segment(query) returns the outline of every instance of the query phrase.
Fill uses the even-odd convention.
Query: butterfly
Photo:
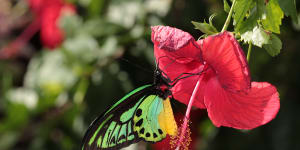
[[[152,143],[160,141],[165,138],[167,134],[174,136],[177,132],[177,126],[173,115],[173,111],[170,102],[171,91],[169,89],[181,79],[188,77],[189,76],[182,77],[180,76],[172,81],[163,75],[161,70],[157,67],[154,73],[154,83],[151,85],[145,85],[134,90],[122,98],[96,119],[92,123],[88,129],[83,139],[82,150],[103,150],[120,149],[134,143],[136,143],[142,140],[148,142],[152,142]],[[169,83],[175,83],[172,85]]]

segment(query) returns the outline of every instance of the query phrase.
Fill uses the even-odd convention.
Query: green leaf
[[[291,16],[291,17],[294,22],[294,23],[298,23],[298,19],[297,15],[296,4],[295,0],[278,0],[278,2],[281,8],[285,14],[287,16]]]
[[[265,9],[264,1],[262,0],[255,0],[251,5],[250,13],[249,14],[248,18],[244,21],[241,22],[240,26],[235,26],[235,31],[239,31],[240,33],[244,33],[248,31],[252,31],[257,24],[258,20],[262,17]]]
[[[213,26],[205,22],[203,23],[192,21],[192,23],[195,27],[195,29],[197,29],[204,33],[208,34],[209,35],[213,34],[218,33],[217,29]]]
[[[263,49],[264,47],[268,53],[273,57],[279,54],[281,49],[282,49],[282,43],[280,39],[274,34],[271,34],[270,40],[269,44],[263,45]]]
[[[224,4],[224,11],[228,13],[229,13],[230,9],[230,7],[227,1],[228,0],[223,0]]]
[[[266,18],[262,20],[262,22],[264,29],[277,33],[280,33],[280,29],[281,21],[283,17],[283,12],[280,7],[277,1],[278,0],[271,0],[267,3],[266,8]]]
[[[262,47],[262,45],[270,43],[269,42],[270,37],[261,27],[255,26],[257,27],[254,27],[253,31],[248,31],[242,34],[241,33],[241,38],[244,42],[248,43],[252,43],[254,45],[259,46],[257,47]]]
[[[209,18],[209,23],[212,27],[213,25],[213,23],[212,22],[214,18],[217,14],[213,13],[215,14],[212,14]]]
[[[233,9],[234,13],[233,20],[234,18],[234,24],[235,28],[239,28],[246,15],[246,14],[253,2],[253,0],[237,0],[235,5]]]

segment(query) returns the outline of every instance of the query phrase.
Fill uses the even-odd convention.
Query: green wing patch
[[[153,142],[161,141],[162,139],[166,137],[166,135],[160,127],[158,120],[158,116],[162,110],[163,108],[163,100],[157,96],[155,95],[151,95],[146,98],[145,99],[138,108],[134,117],[134,123],[135,123],[134,127],[134,131],[138,133],[138,136],[142,138],[146,141]]]

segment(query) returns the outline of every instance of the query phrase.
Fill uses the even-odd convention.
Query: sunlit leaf
[[[227,1],[228,0],[223,0],[224,6],[224,11],[228,13],[229,13],[230,9],[230,7]]]
[[[234,12],[234,17],[233,15],[234,21],[234,25],[236,29],[240,28],[240,25],[241,23],[244,19],[246,15],[247,11],[249,11],[251,4],[252,6],[253,0],[237,0],[233,10]]]
[[[284,15],[283,12],[280,7],[277,1],[278,0],[271,0],[267,3],[266,8],[266,12],[265,17],[262,21],[262,22],[264,29],[271,31],[271,32],[280,33],[280,29],[281,21]]]
[[[197,29],[204,33],[205,33],[209,35],[214,34],[218,32],[217,29],[213,26],[205,22],[202,23],[198,22],[192,21],[193,26],[194,24],[195,29]]]
[[[256,3],[251,4],[254,5],[252,6],[249,15],[244,21],[243,20],[239,26],[235,26],[235,31],[239,31],[240,33],[244,33],[244,32],[253,30],[255,26],[257,26],[258,21],[261,19],[265,10],[265,6],[263,0],[258,0],[254,2]]]

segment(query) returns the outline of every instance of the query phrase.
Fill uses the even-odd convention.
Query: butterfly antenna
[[[142,65],[138,65],[124,58],[120,58],[121,60],[130,64],[133,66],[142,70],[145,72],[150,73],[152,73],[152,71],[145,69],[145,67],[140,66]]]

